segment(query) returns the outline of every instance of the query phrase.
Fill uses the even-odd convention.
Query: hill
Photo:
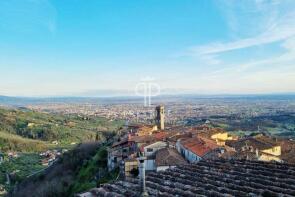
[[[43,192],[50,193],[52,188],[49,182],[57,189],[52,192],[57,192],[62,195],[64,192],[72,194],[93,185],[93,177],[98,167],[105,169],[106,161],[106,151],[99,152],[97,156],[87,163],[96,153],[99,143],[111,139],[122,126],[124,122],[118,120],[112,121],[99,117],[89,117],[74,115],[68,115],[44,113],[29,110],[25,108],[15,109],[0,108],[0,152],[4,153],[4,161],[0,166],[0,186],[5,188],[7,192],[18,188],[17,184],[25,180],[26,188],[36,183],[30,181],[30,177],[27,181],[26,177],[40,171],[45,170],[40,177],[38,175],[38,182],[43,183],[39,192]],[[69,150],[77,146],[72,144],[78,144],[77,148],[56,161],[56,165],[46,167],[42,165],[41,158],[39,153],[49,149],[54,150]],[[17,158],[9,158],[8,152],[17,152]],[[73,180],[82,180],[86,183],[83,185]],[[60,185],[59,180],[63,180],[65,185]],[[9,175],[10,183],[7,183],[7,175]],[[64,178],[59,178],[62,173]],[[102,163],[100,167],[97,162]],[[43,182],[43,177],[46,183]]]
[[[111,135],[123,125],[123,121],[110,121],[104,118],[98,117],[84,117],[76,115],[67,115],[53,114],[37,112],[26,109],[20,109],[22,110],[0,108],[0,132],[1,134],[0,138],[6,139],[6,141],[10,141],[14,138],[14,142],[25,142],[25,139],[31,139],[39,141],[27,141],[30,142],[37,143],[41,145],[40,141],[50,142],[55,141],[62,144],[78,143],[86,141],[97,140],[104,140],[108,135]],[[17,136],[23,137],[18,139]]]

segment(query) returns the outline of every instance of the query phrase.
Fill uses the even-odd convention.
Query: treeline
[[[79,191],[83,191],[96,186],[96,180],[98,169],[103,170],[100,172],[106,172],[107,160],[107,153],[105,148],[100,144],[96,142],[81,144],[76,148],[63,155],[61,159],[56,163],[42,173],[29,178],[25,180],[21,183],[16,186],[14,190],[7,196],[19,197],[38,197],[42,196],[51,197],[57,197],[72,196]],[[111,177],[107,173],[106,176]]]

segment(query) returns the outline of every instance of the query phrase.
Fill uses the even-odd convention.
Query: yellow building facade
[[[272,161],[281,162],[282,160],[280,159],[281,153],[281,146],[273,146],[272,148],[266,149],[260,151],[261,153],[259,157],[259,160],[264,161],[269,161],[267,162]]]
[[[281,156],[281,146],[274,146],[274,147],[267,149],[261,151],[261,152],[269,154],[276,156]]]
[[[216,133],[212,135],[211,134],[211,139],[215,140],[217,143],[217,145],[223,146],[225,145],[225,141],[229,140],[233,140],[233,137],[232,136],[228,136],[230,135],[226,132],[218,132],[220,133]]]
[[[128,177],[133,175],[131,173],[133,169],[138,169],[138,161],[135,159],[130,159],[128,160],[129,159],[125,160],[125,176],[126,176]]]

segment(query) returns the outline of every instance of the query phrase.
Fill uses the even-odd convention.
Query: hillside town
[[[205,124],[193,127],[186,127],[182,126],[168,127],[165,126],[165,111],[164,106],[157,106],[155,110],[155,115],[154,124],[137,124],[127,125],[108,150],[108,171],[120,168],[120,175],[117,179],[122,181],[116,190],[115,186],[109,186],[77,195],[83,197],[102,196],[106,195],[97,195],[101,192],[108,193],[107,191],[116,191],[128,184],[139,184],[135,181],[139,178],[140,186],[142,181],[145,183],[145,175],[146,173],[149,181],[155,181],[165,176],[173,177],[168,173],[174,173],[174,178],[186,176],[181,172],[189,170],[188,168],[192,168],[198,171],[202,169],[206,166],[208,161],[215,161],[209,165],[215,166],[214,162],[220,166],[221,161],[229,162],[234,161],[240,165],[244,165],[238,162],[246,162],[249,167],[255,166],[255,164],[263,166],[270,166],[264,163],[270,163],[284,166],[286,164],[292,161],[282,153],[284,149],[282,145],[285,141],[262,134],[251,136],[240,137],[231,135],[223,129],[210,126],[210,121],[206,121]],[[153,194],[152,188],[148,193],[144,188],[141,192]],[[222,196],[221,191],[214,193],[217,196]],[[172,196],[167,194],[159,195],[150,196]],[[294,174],[294,166],[290,169]],[[132,194],[126,196],[138,196],[138,195]],[[206,196],[209,193],[201,193]],[[243,196],[241,192],[238,196]],[[163,178],[161,181],[167,180]]]

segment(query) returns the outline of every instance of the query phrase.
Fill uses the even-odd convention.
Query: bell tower
[[[155,121],[158,127],[158,129],[164,130],[165,128],[164,124],[165,120],[164,106],[157,106],[155,110],[156,110],[156,114]]]

